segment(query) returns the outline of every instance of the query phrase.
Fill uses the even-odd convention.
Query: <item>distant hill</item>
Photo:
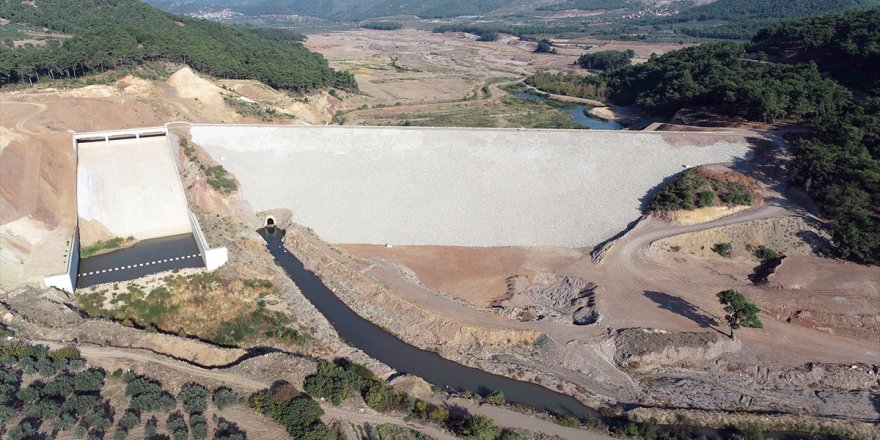
[[[516,0],[186,0],[180,1],[148,0],[153,4],[166,10],[181,13],[186,13],[210,6],[216,9],[225,7],[249,15],[288,14],[305,15],[340,20],[351,20],[356,21],[371,18],[396,15],[414,15],[427,18],[469,15],[482,15],[513,4]]]
[[[301,15],[341,21],[359,21],[384,16],[411,15],[426,18],[442,18],[468,16],[512,17],[516,24],[554,26],[551,19],[532,20],[560,11],[569,10],[598,11],[603,10],[623,10],[624,14],[614,13],[609,18],[611,23],[621,25],[631,24],[644,27],[654,26],[656,30],[673,28],[678,32],[694,37],[748,40],[760,29],[782,20],[868,7],[880,5],[880,0],[717,0],[713,1],[667,0],[146,0],[169,12],[184,14],[228,9],[247,16],[275,15]]]
[[[843,11],[852,9],[867,8],[880,5],[880,0],[717,0],[715,2],[687,9],[673,16],[652,20],[658,24],[678,24],[683,33],[699,37],[735,39],[749,39],[760,29],[782,20]]]
[[[218,77],[256,79],[274,87],[302,91],[329,86],[355,88],[353,76],[333,71],[321,55],[311,52],[301,45],[302,36],[290,31],[238,27],[169,14],[136,0],[37,0],[27,3],[17,0],[0,0],[0,17],[15,23],[46,28],[72,36],[57,48],[0,48],[0,84],[38,81],[42,78],[75,77],[124,65],[135,65],[150,61],[168,61],[185,63],[204,73]]]

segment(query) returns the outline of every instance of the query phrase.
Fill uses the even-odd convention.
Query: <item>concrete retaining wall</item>
[[[226,247],[213,248],[209,248],[205,237],[195,216],[190,211],[189,218],[190,216],[191,227],[198,247],[207,270],[211,271],[217,269],[228,261],[228,251]]]
[[[80,256],[79,254],[80,248],[78,229],[75,228],[68,251],[68,255],[67,270],[62,273],[44,277],[44,284],[48,287],[52,287],[72,293],[74,292],[76,286],[77,280]]]

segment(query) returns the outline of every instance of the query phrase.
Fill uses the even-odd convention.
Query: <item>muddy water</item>
[[[572,123],[584,128],[599,130],[620,130],[624,128],[622,124],[616,121],[612,121],[601,119],[589,114],[589,108],[583,104],[567,103],[562,103],[561,110],[572,116]],[[529,100],[548,100],[549,98],[528,92],[521,92],[514,95],[517,98]]]
[[[598,414],[572,397],[553,391],[535,384],[523,382],[492,374],[447,360],[435,353],[419,349],[391,335],[372,323],[362,318],[345,304],[328,288],[324,285],[316,274],[305,269],[302,263],[283,246],[284,230],[275,229],[272,233],[264,228],[257,232],[266,240],[268,249],[310,302],[330,321],[342,339],[400,372],[416,375],[437,386],[447,390],[462,391],[467,390],[484,395],[497,390],[501,390],[508,401],[525,405],[562,415],[571,415],[581,418],[592,417],[597,418]]]
[[[263,228],[257,231],[264,239],[271,254],[299,288],[303,294],[329,321],[343,340],[400,372],[416,375],[434,385],[450,391],[461,391],[468,390],[484,396],[494,391],[502,391],[507,401],[531,407],[559,415],[569,415],[584,419],[591,418],[601,421],[610,427],[623,427],[627,421],[616,418],[607,418],[573,398],[532,383],[518,381],[459,364],[446,359],[433,352],[422,350],[406,343],[358,315],[325,286],[318,276],[304,267],[303,263],[288,251],[283,244],[285,230]],[[718,430],[710,428],[668,425],[655,426],[657,433],[665,433],[677,438],[703,438],[714,440],[733,438],[737,432],[730,429]],[[765,438],[780,440],[810,439],[821,440],[835,440],[840,437],[784,432],[765,433]]]
[[[79,264],[78,273],[77,288],[83,288],[99,284],[132,280],[152,274],[175,269],[204,267],[197,244],[193,235],[189,233],[178,235],[145,240],[139,242],[132,246],[103,254],[81,259]]]

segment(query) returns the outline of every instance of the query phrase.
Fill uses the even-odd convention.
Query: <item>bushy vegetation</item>
[[[286,429],[291,436],[298,439],[319,440],[335,440],[336,436],[328,427],[321,422],[320,418],[324,413],[319,404],[307,395],[299,393],[290,385],[284,385],[272,391],[267,390],[255,393],[249,399],[250,406],[258,412],[269,417]]]
[[[631,64],[631,60],[634,56],[634,52],[631,48],[625,51],[611,50],[598,51],[591,53],[586,53],[578,57],[577,64],[586,69],[605,70],[609,70],[618,69]]]
[[[39,430],[73,432],[81,437],[102,438],[112,425],[113,415],[108,402],[101,395],[106,372],[99,368],[83,368],[85,364],[78,351],[71,346],[52,351],[44,346],[15,342],[0,345],[0,432],[4,431],[8,422],[17,417],[22,421],[7,431],[8,438],[23,439],[30,438]],[[24,376],[36,375],[40,375],[22,388]]]
[[[226,195],[230,194],[238,189],[238,184],[222,165],[218,165],[207,167],[204,171],[209,186],[222,194]]]
[[[402,24],[397,22],[380,21],[378,22],[373,22],[363,23],[359,26],[362,28],[376,30],[397,30],[403,28]]]
[[[194,147],[190,145],[187,139],[183,138],[179,140],[179,145],[187,159],[196,164],[205,175],[209,186],[213,189],[225,195],[231,194],[238,189],[238,183],[227,171],[222,165],[206,166],[199,158]],[[233,99],[227,99],[227,102],[234,102],[249,106],[250,104]],[[245,115],[252,115],[256,116],[261,114],[255,113],[242,113]],[[279,114],[272,112],[273,117]]]
[[[731,243],[727,242],[717,243],[712,246],[712,250],[719,255],[726,258],[730,258],[732,255],[732,247]]]
[[[686,170],[669,183],[658,190],[651,199],[647,208],[649,212],[671,211],[678,210],[690,210],[718,204],[716,200],[722,204],[731,206],[740,205],[751,205],[752,197],[747,187],[738,183],[714,179],[697,173],[692,170]]]
[[[794,160],[790,168],[792,180],[803,187],[818,203],[830,222],[833,241],[839,256],[863,263],[880,264],[880,62],[880,7],[870,10],[783,22],[759,33],[755,38],[755,44],[773,56],[792,62],[810,62],[831,77],[851,87],[858,98],[853,103],[809,121],[810,134],[796,141],[793,148]]]
[[[880,56],[880,7],[865,11],[852,11],[839,14],[805,18],[777,23],[760,31],[754,36],[752,50],[763,52],[789,63],[816,63],[820,71],[827,74],[838,82],[859,90],[868,90],[872,96],[880,95],[880,65],[877,61]]]
[[[219,409],[222,410],[230,406],[239,404],[241,399],[239,395],[230,389],[225,387],[220,387],[213,392],[212,399],[213,404]]]
[[[523,80],[525,83],[545,92],[549,93],[591,99],[599,99],[606,98],[610,91],[610,89],[601,77],[594,75],[581,75],[574,73],[558,72],[560,73],[553,73],[546,71],[539,71]]]
[[[775,251],[763,245],[759,245],[754,251],[755,257],[761,260],[769,260],[774,259],[779,257],[779,254]]]
[[[286,313],[267,309],[264,298],[275,291],[270,281],[258,280],[226,280],[211,272],[192,275],[168,277],[164,286],[155,288],[147,292],[135,286],[129,286],[127,292],[118,294],[109,301],[110,305],[105,307],[105,292],[78,293],[77,298],[83,311],[90,317],[108,318],[120,321],[124,324],[152,330],[187,334],[225,346],[237,346],[244,342],[260,337],[265,337],[298,344],[306,343],[310,338],[293,327],[291,318]]]
[[[388,385],[363,366],[341,359],[334,363],[325,363],[320,365],[316,373],[306,378],[303,388],[312,396],[324,398],[337,406],[352,396],[360,395],[371,409],[383,412],[391,411],[404,413],[408,416],[443,426],[460,436],[469,439],[496,439],[501,432],[490,419],[471,415],[453,415],[446,409],[409,396]],[[495,401],[503,400],[503,394],[490,394]]]
[[[781,20],[842,11],[847,9],[868,7],[880,4],[879,0],[719,0],[714,2],[685,10],[678,14],[651,20],[654,24],[664,24],[675,23],[680,26],[679,30],[688,35],[710,38],[722,38],[748,40],[760,29]],[[723,23],[719,25],[705,25],[705,23]]]
[[[132,235],[126,238],[116,237],[104,240],[100,240],[92,244],[80,248],[80,257],[85,258],[95,255],[104,251],[115,250],[127,244],[136,241]]]
[[[256,79],[276,88],[305,91],[328,86],[355,89],[357,84],[351,74],[331,70],[323,56],[309,51],[299,43],[290,43],[290,34],[232,26],[168,14],[135,0],[86,0],[74,2],[63,0],[36,0],[34,4],[15,1],[0,1],[0,16],[13,22],[41,27],[73,35],[60,46],[46,49],[38,48],[9,49],[0,47],[0,84],[23,82],[81,76],[118,67],[160,60],[187,64],[204,73],[218,77]],[[275,35],[278,40],[266,37],[271,33]]]
[[[544,53],[553,54],[557,53],[556,49],[553,45],[551,40],[547,39],[541,39],[533,52],[538,53]]]
[[[833,112],[847,103],[851,96],[849,91],[833,81],[823,78],[815,64],[788,65],[758,62],[747,59],[745,47],[732,43],[709,43],[668,53],[642,64],[627,66],[609,73],[606,78],[613,91],[610,98],[618,103],[626,105],[634,104],[656,114],[669,116],[684,107],[705,107],[719,113],[763,121],[775,121],[781,119],[803,119]]]
[[[814,197],[829,221],[834,245],[839,256],[862,263],[880,264],[880,105],[880,8],[782,22],[759,32],[755,37],[752,49],[784,64],[751,59],[744,46],[731,43],[706,44],[670,53],[640,65],[626,67],[605,75],[613,91],[611,99],[622,104],[634,104],[657,114],[670,115],[685,107],[703,107],[717,113],[764,121],[784,119],[806,120],[811,132],[795,142],[792,151],[794,159],[790,167],[792,180]]]

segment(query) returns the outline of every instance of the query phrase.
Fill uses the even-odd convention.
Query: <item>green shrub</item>
[[[506,400],[503,391],[499,390],[495,390],[487,396],[486,395],[485,401],[491,404],[502,405],[506,404]]]
[[[230,406],[240,403],[240,398],[237,393],[228,388],[224,387],[219,388],[215,389],[212,398],[213,403],[217,409],[222,410]]]
[[[193,440],[203,440],[207,438],[208,434],[208,429],[207,420],[204,415],[200,414],[191,414],[189,418],[189,423],[192,435]]]
[[[90,245],[80,248],[80,258],[86,258],[95,255],[102,251],[109,250],[114,250],[119,248],[128,243],[132,242],[136,239],[130,235],[128,238],[116,237],[104,240],[100,240]]]
[[[204,413],[207,408],[207,399],[210,393],[204,386],[196,383],[188,383],[182,386],[177,398],[180,402],[184,411],[191,415],[195,413]]]
[[[167,411],[173,408],[176,403],[173,397],[168,392],[164,391],[159,383],[145,377],[128,373],[123,377],[126,382],[125,395],[130,397],[130,402],[129,407],[134,410],[140,412]]]
[[[145,428],[144,432],[145,434],[145,438],[151,438],[156,436],[158,428],[158,420],[155,416],[151,416],[145,424]]]
[[[710,206],[714,203],[715,199],[715,193],[711,191],[702,191],[697,194],[697,201],[696,205],[700,208]]]
[[[559,418],[555,421],[559,424],[563,426],[573,427],[577,427],[581,426],[581,421],[577,417],[571,416],[564,416]]]
[[[713,251],[722,256],[726,258],[730,258],[732,254],[732,247],[731,243],[716,243],[712,248]]]
[[[7,435],[10,440],[24,440],[30,438],[37,432],[29,422],[23,422],[18,425],[10,429]]]
[[[183,416],[178,410],[169,415],[166,421],[166,430],[171,436],[173,440],[188,440],[188,430]]]
[[[119,429],[127,433],[129,431],[140,423],[140,417],[138,412],[128,409],[125,413],[120,419],[118,425]]]
[[[485,416],[477,415],[467,415],[462,421],[456,430],[456,434],[466,439],[473,440],[494,440],[500,435],[501,431],[493,421]]]
[[[752,201],[748,188],[738,183],[714,179],[696,173],[692,170],[686,170],[666,185],[661,188],[652,196],[647,208],[649,212],[684,210],[690,210],[701,207],[714,206],[717,199],[727,205],[749,205]]]
[[[222,417],[218,418],[215,415],[215,427],[214,440],[247,440],[246,433],[240,429],[238,425],[223,418]]]
[[[352,384],[343,367],[328,363],[321,366],[315,374],[308,377],[304,383],[304,388],[310,395],[330,400],[334,405],[338,405],[359,391],[355,387],[360,384]]]
[[[335,439],[335,434],[321,422],[320,418],[324,413],[316,401],[305,395],[301,395],[289,398],[271,392],[267,390],[256,393],[249,398],[249,405],[258,412],[271,418],[287,430],[289,434],[295,438],[312,439]]]
[[[518,432],[506,429],[502,431],[499,440],[527,440],[526,436]]]
[[[763,245],[761,245],[755,249],[754,254],[758,259],[762,260],[766,260],[778,258],[779,256],[777,252]]]

